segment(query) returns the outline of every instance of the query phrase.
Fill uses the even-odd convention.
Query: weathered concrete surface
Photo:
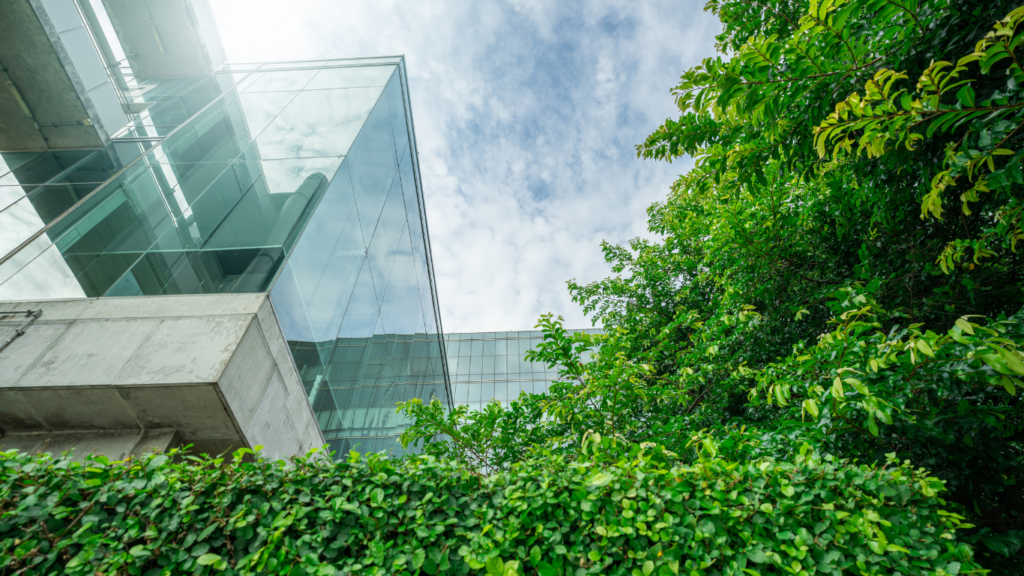
[[[2,0],[0,4],[0,63],[6,72],[0,75],[0,150],[38,150],[103,146],[108,140],[109,136],[128,122],[116,93],[73,0]]]
[[[225,294],[221,295],[157,296],[0,303],[0,339],[6,339],[24,320],[23,316],[4,312],[41,308],[44,314],[0,355],[0,449],[59,452],[73,446],[79,451],[95,451],[119,458],[147,449],[192,444],[195,450],[215,453],[263,444],[266,455],[276,458],[300,454],[325,443],[306,396],[267,294]]]
[[[70,432],[29,432],[8,434],[0,439],[0,450],[9,450],[16,449],[22,452],[59,454],[70,451],[75,459],[81,460],[88,454],[102,454],[113,460],[121,460],[130,456],[138,458],[153,452],[162,452],[181,445],[181,436],[176,430],[156,429],[143,431],[134,430],[116,431]]]

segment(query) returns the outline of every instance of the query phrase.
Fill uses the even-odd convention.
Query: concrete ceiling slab
[[[64,48],[60,41],[55,46],[53,36],[58,32],[46,16],[40,17],[29,0],[2,0],[0,4],[0,65],[5,71],[0,76],[0,150],[40,150],[70,148],[95,148],[103,145],[103,135],[98,132],[76,83],[82,83],[76,71],[67,69],[60,53]],[[26,106],[32,116],[25,113]],[[91,87],[81,86],[86,91]]]

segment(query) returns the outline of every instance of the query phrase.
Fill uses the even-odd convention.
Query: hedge
[[[605,438],[583,462],[556,457],[519,464],[510,471],[486,476],[425,455],[394,461],[379,455],[351,455],[346,461],[332,462],[315,452],[286,464],[239,452],[229,459],[157,455],[119,463],[92,456],[83,461],[14,452],[0,453],[0,572],[7,574],[421,574],[553,575],[620,574],[643,576],[742,574],[965,574],[979,571],[969,546],[957,540],[962,517],[943,511],[942,483],[919,469],[895,462],[879,468],[822,457],[807,449],[790,461],[729,462],[713,458],[690,465],[675,464],[656,448],[635,446],[615,450]]]

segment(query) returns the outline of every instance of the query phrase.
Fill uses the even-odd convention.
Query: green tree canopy
[[[946,481],[954,504],[978,526],[971,534],[992,568],[1020,550],[1024,525],[1024,411],[1018,394],[1024,369],[1022,261],[1018,254],[1023,193],[1024,75],[1020,65],[1024,10],[1011,3],[944,0],[711,0],[706,7],[722,19],[717,55],[686,71],[672,92],[680,111],[637,147],[641,158],[670,161],[689,156],[696,164],[674,183],[666,200],[649,208],[649,227],[657,239],[602,246],[614,276],[587,284],[569,281],[570,294],[608,333],[604,336],[567,333],[556,318],[541,318],[546,339],[532,358],[560,367],[562,377],[547,396],[524,396],[508,410],[446,414],[437,406],[409,405],[404,408],[419,419],[404,439],[451,457],[475,448],[475,467],[501,469],[545,451],[572,453],[588,432],[660,444],[684,460],[713,445],[739,459],[786,456],[795,437],[837,456],[881,463],[889,452],[926,467]]]

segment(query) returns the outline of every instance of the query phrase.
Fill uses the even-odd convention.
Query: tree
[[[567,451],[590,431],[661,445],[685,459],[710,442],[737,459],[786,456],[797,437],[839,457],[881,462],[891,453],[928,468],[949,483],[952,500],[977,528],[972,535],[987,555],[982,564],[997,568],[1021,547],[1024,524],[1024,409],[1017,393],[1024,371],[1022,319],[1024,266],[1016,251],[1022,232],[1024,76],[1020,66],[1023,10],[1008,2],[877,0],[711,0],[706,6],[724,22],[716,56],[684,72],[673,93],[681,114],[658,127],[637,150],[643,158],[671,161],[687,154],[697,162],[675,182],[667,199],[649,208],[649,227],[660,239],[602,246],[615,276],[589,284],[568,283],[572,296],[609,334],[602,338],[567,336],[557,321],[542,318],[545,341],[533,358],[562,367],[562,381],[546,396],[520,399],[536,416],[522,445]],[[507,463],[537,454],[522,447]],[[488,423],[507,417],[496,410]]]

